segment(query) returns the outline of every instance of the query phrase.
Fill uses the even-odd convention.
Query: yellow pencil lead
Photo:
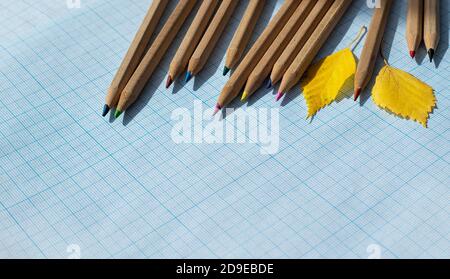
[[[248,93],[245,91],[244,91],[241,98],[241,102],[246,102],[248,98]]]

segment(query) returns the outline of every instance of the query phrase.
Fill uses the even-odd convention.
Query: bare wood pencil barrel
[[[424,42],[429,55],[430,63],[433,59],[440,40],[440,5],[439,0],[425,0],[424,5]]]
[[[293,38],[276,61],[271,69],[270,80],[272,84],[278,83],[282,78],[284,74],[291,64],[297,55],[301,50],[325,14],[328,10],[332,3],[332,1],[323,1],[319,0],[315,6],[311,13],[305,21],[305,22],[296,33]]]
[[[423,8],[424,4],[423,0],[408,0],[407,24],[406,29],[406,38],[411,58],[415,58],[416,51],[419,47],[422,41],[423,29],[423,16],[424,12]]]
[[[211,19],[214,15],[216,9],[220,1],[218,0],[203,0],[203,1],[194,19],[185,36],[172,61],[169,68],[169,72],[166,84],[166,89],[170,86],[173,81],[185,71],[190,59],[208,26]]]
[[[301,2],[297,0],[286,0],[280,9],[263,32],[250,50],[241,62],[223,89],[218,99],[215,110],[216,112],[227,105],[235,99],[243,88],[248,77],[253,69],[257,64],[270,46],[270,45],[276,38],[299,4]]]
[[[315,31],[295,59],[283,77],[277,96],[277,101],[281,98],[285,92],[287,92],[298,83],[307,69],[311,64],[313,60],[328,38],[353,0],[335,0],[323,19],[322,20],[317,27]]]
[[[234,68],[238,63],[242,56],[252,36],[253,31],[265,5],[266,0],[249,0],[248,6],[240,23],[233,37],[226,54],[226,60],[223,75],[226,75],[230,69]]]
[[[392,0],[380,0],[380,8],[376,8],[368,31],[366,40],[357,69],[355,76],[354,86],[355,90],[354,99],[356,101],[361,93],[370,81],[372,77],[376,62],[380,49],[386,27],[392,4]]]
[[[238,0],[222,0],[218,10],[215,15],[210,24],[207,30],[193,54],[189,62],[188,68],[188,72],[186,77],[186,81],[190,80],[190,76],[195,76],[203,69],[216,45],[219,39],[230,19],[236,7],[239,2]]]
[[[179,0],[177,5],[148,51],[142,60],[135,72],[130,79],[120,97],[116,112],[116,117],[117,117],[137,100],[143,89],[164,55],[176,36],[183,24],[195,5],[196,1],[194,0]]]
[[[317,0],[303,0],[300,4],[283,29],[264,55],[250,75],[246,84],[242,98],[243,102],[258,89],[269,75],[272,67],[276,60],[281,54],[296,32],[304,22]],[[324,2],[330,2],[327,0],[318,0]]]
[[[151,38],[167,6],[169,0],[154,0],[147,13],[121,64],[108,90],[102,115],[106,116],[110,109],[116,106],[123,90],[139,64],[143,56]]]

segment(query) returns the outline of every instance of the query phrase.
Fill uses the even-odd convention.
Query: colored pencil
[[[296,33],[294,37],[273,65],[269,80],[269,85],[271,86],[279,82],[282,78],[284,74],[298,54],[312,34],[319,23],[332,4],[332,1],[317,1],[316,5],[308,17],[305,22]]]
[[[170,65],[166,84],[166,88],[169,88],[173,81],[185,71],[189,61],[196,48],[209,24],[220,1],[218,0],[203,0],[203,1],[192,23],[185,36],[172,61]]]
[[[190,13],[196,4],[196,0],[179,0],[177,5],[153,43],[130,79],[123,91],[120,97],[116,110],[115,117],[119,116],[137,100],[143,89],[161,60],[165,54]]]
[[[169,2],[168,0],[154,0],[147,13],[124,58],[108,90],[104,107],[103,108],[102,116],[106,116],[110,110],[112,108],[116,106],[122,92],[124,88],[136,69],[143,56],[157,25],[161,18]]]
[[[223,72],[224,77],[229,71],[237,65],[243,54],[252,36],[255,27],[258,20],[259,19],[265,5],[266,0],[249,0],[249,2],[243,17],[236,31],[228,48],[226,55],[226,60]]]
[[[432,62],[440,39],[440,11],[439,6],[440,8],[439,0],[425,0],[424,5],[424,35],[423,35],[426,48],[431,62]]]
[[[406,31],[406,38],[409,50],[410,55],[413,59],[415,57],[416,51],[419,47],[422,41],[423,33],[423,13],[424,15],[423,7],[424,3],[423,0],[408,0],[407,22]]]
[[[302,24],[317,1],[317,0],[303,0],[300,4],[285,26],[272,44],[257,65],[248,78],[241,101],[246,101],[262,84],[269,74],[272,67],[276,60]],[[323,2],[330,2],[326,0],[318,0]]]
[[[353,0],[335,0],[318,26],[315,31],[306,43],[284,75],[276,98],[278,101],[281,97],[298,83],[303,75],[311,64],[315,57],[338,23],[343,16],[345,12]]]
[[[355,76],[354,86],[355,90],[354,99],[356,101],[371,79],[373,74],[377,58],[379,54],[382,41],[392,5],[392,0],[380,0],[380,7],[376,8],[367,34],[367,38],[360,58]]]
[[[292,15],[300,3],[298,0],[285,0],[282,6],[271,21],[241,62],[236,69],[221,92],[215,107],[215,114],[234,100],[243,88],[247,79],[251,72],[260,60]]]
[[[317,14],[318,7],[325,5],[329,6],[332,3],[328,0],[303,0],[289,21],[272,44],[261,60],[250,75],[246,84],[241,100],[244,101],[256,92],[270,74],[270,72],[278,58],[279,58],[283,51],[293,38],[297,31],[301,30],[304,24],[308,24],[310,27],[310,19],[312,14]],[[304,32],[305,35],[308,35]],[[270,80],[269,83],[271,85]]]
[[[238,0],[222,0],[222,1],[217,11],[199,44],[193,54],[190,60],[188,65],[188,69],[186,75],[186,83],[192,78],[190,77],[197,75],[203,68],[207,62],[219,39],[224,30],[232,16],[236,7],[239,2]]]

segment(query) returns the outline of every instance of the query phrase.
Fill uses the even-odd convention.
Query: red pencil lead
[[[172,77],[170,76],[172,75],[168,75],[166,83],[166,89],[167,89],[172,85],[173,81]]]
[[[414,51],[410,51],[410,54],[411,58],[415,58],[416,52]]]

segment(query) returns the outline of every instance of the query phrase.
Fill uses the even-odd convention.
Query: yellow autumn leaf
[[[430,114],[436,106],[436,100],[431,87],[410,74],[401,70],[386,65],[381,70],[376,80],[372,93],[372,99],[378,106],[401,117],[419,122],[425,127],[427,127],[427,122]]]
[[[313,66],[307,71],[305,80],[302,82],[303,92],[308,108],[308,118],[316,114],[318,111],[337,99],[341,93],[347,90],[349,86],[351,86],[356,70],[356,60],[350,48],[346,48],[323,59]]]

